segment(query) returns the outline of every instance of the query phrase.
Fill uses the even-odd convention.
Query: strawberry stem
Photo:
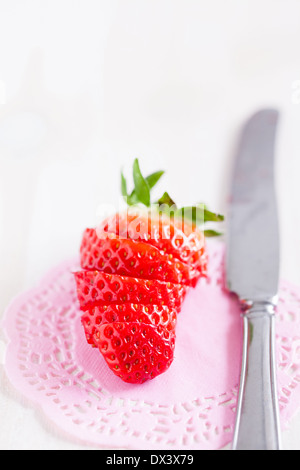
[[[134,188],[129,195],[127,189],[127,182],[124,176],[123,172],[121,172],[121,192],[126,203],[130,206],[141,204],[149,208],[152,206],[151,201],[151,190],[158,182],[164,173],[165,172],[161,170],[144,177],[141,171],[138,159],[136,158],[133,165],[133,174]],[[201,226],[207,222],[224,222],[224,216],[208,210],[205,204],[201,203],[191,206],[179,208],[171,197],[168,192],[164,192],[163,194],[154,205],[157,206],[159,212],[163,212],[168,210],[168,214],[170,214],[170,207],[172,211],[172,216],[184,218],[184,217],[198,227]],[[210,229],[206,229],[202,231],[208,237],[220,236],[223,233]]]

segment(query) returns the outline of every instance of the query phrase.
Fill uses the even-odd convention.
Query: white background
[[[214,210],[225,213],[232,157],[240,126],[248,116],[261,107],[268,106],[280,108],[281,114],[277,151],[277,181],[281,234],[282,277],[300,284],[300,223],[299,210],[300,132],[300,0],[0,0],[0,317],[9,301],[19,292],[34,285],[49,268],[77,252],[83,227],[95,224],[99,204],[119,202],[119,182],[121,166],[130,180],[132,160],[138,156],[144,174],[164,168],[166,174],[160,184],[160,192],[167,190],[180,205],[204,201]],[[0,366],[0,449],[62,449],[85,448],[56,430],[14,392]],[[294,418],[289,431],[283,434],[285,449],[300,449],[300,416]],[[0,351],[3,358],[4,343],[0,341]]]

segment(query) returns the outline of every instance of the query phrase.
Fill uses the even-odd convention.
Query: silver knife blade
[[[279,262],[279,237],[278,222],[274,184],[274,157],[275,143],[279,114],[276,109],[266,109],[258,112],[250,118],[243,129],[234,169],[232,188],[230,197],[228,221],[227,260],[227,282],[229,290],[233,291],[242,299],[256,301],[269,299],[276,295],[278,290]]]
[[[227,258],[227,283],[230,290],[238,295],[243,313],[244,335],[240,382],[233,442],[233,450],[277,450],[281,449],[280,425],[276,378],[275,337],[275,316],[277,299],[279,272],[279,235],[274,178],[274,165],[275,143],[279,114],[277,110],[267,109],[260,111],[250,118],[243,130],[235,164],[230,202],[229,215]]]

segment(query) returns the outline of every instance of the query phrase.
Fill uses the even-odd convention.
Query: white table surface
[[[168,190],[181,205],[204,200],[212,209],[225,213],[232,157],[240,125],[251,113],[264,106],[278,107],[282,113],[277,148],[277,185],[281,229],[282,277],[300,284],[300,221],[299,212],[300,132],[300,2],[295,0],[73,0],[0,0],[0,318],[9,301],[21,291],[34,285],[49,268],[77,252],[83,227],[95,224],[102,203],[119,204],[119,172],[122,165],[129,178],[133,158],[138,157],[145,174],[160,169],[168,170],[158,190]],[[86,449],[83,445],[60,432],[13,389],[6,377],[2,366],[5,344],[0,332],[0,449]],[[300,449],[300,414],[294,418],[283,435],[284,449]]]

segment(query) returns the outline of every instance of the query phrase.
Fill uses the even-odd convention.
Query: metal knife
[[[233,446],[233,450],[280,450],[281,442],[276,380],[275,342],[275,323],[280,263],[278,218],[276,200],[274,160],[279,113],[274,109],[262,109],[250,118],[243,129],[234,167],[228,214],[226,269],[227,285],[230,291],[236,294],[240,300],[244,331],[243,350],[239,391]]]

